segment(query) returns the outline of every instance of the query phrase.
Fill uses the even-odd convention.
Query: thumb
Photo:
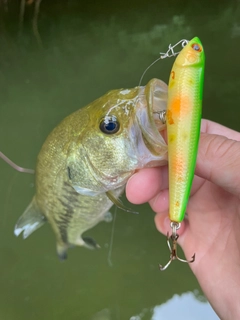
[[[212,134],[202,133],[201,135],[196,170],[196,175],[209,181],[221,187],[227,191],[231,193],[240,196],[240,142],[238,141],[232,140],[220,135],[216,135]]]

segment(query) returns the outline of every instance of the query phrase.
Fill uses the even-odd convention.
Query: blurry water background
[[[48,133],[66,116],[102,95],[109,90],[117,88],[130,88],[138,85],[142,73],[147,66],[172,44],[182,39],[190,39],[195,36],[199,36],[205,48],[206,58],[203,116],[235,129],[240,130],[240,89],[239,64],[240,38],[240,1],[191,1],[185,0],[151,1],[135,0],[84,2],[76,0],[60,1],[41,0],[38,17],[34,20],[35,3],[29,0],[25,7],[24,19],[19,23],[20,0],[0,0],[0,150],[18,164],[28,168],[34,168],[37,155]],[[218,319],[205,301],[198,284],[187,265],[175,262],[164,274],[158,271],[158,262],[164,263],[169,257],[165,237],[158,233],[154,224],[154,214],[148,205],[138,206],[139,216],[118,210],[115,226],[111,267],[108,262],[108,256],[112,224],[102,223],[88,232],[102,246],[101,250],[91,251],[81,248],[72,249],[66,262],[60,263],[55,252],[55,240],[50,226],[45,225],[25,241],[13,235],[14,224],[29,203],[34,192],[34,176],[17,172],[0,160],[0,318],[5,320],[40,319],[98,320],[197,319]],[[143,85],[154,76],[167,82],[174,58],[156,63],[147,73],[143,80]]]

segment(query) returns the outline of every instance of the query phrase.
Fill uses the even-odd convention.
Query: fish
[[[111,215],[109,211],[113,204],[123,207],[119,198],[123,193],[127,180],[138,170],[145,167],[161,166],[167,164],[167,146],[162,134],[166,126],[159,118],[159,114],[166,109],[168,89],[166,84],[158,79],[152,79],[144,86],[140,86],[130,89],[120,89],[112,90],[96,100],[66,117],[49,135],[43,145],[37,158],[35,177],[35,185],[36,191],[29,205],[15,225],[14,233],[18,237],[22,232],[24,240],[47,221],[51,226],[56,238],[56,249],[59,259],[64,261],[67,257],[67,250],[74,246],[81,246],[91,249],[100,248],[93,238],[81,236],[84,232],[92,228],[101,221],[111,221]]]
[[[192,184],[196,163],[200,133],[204,76],[205,56],[202,44],[198,37],[194,37],[181,51],[174,62],[170,75],[168,89],[168,102],[166,116],[167,131],[168,151],[169,185],[169,215],[171,222],[180,223],[184,218]]]

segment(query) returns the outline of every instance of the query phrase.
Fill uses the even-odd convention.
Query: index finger
[[[204,133],[219,135],[224,136],[229,139],[240,141],[240,133],[236,131],[217,123],[209,120],[203,119],[202,118],[201,127],[201,132]]]
[[[135,204],[141,204],[147,202],[157,195],[160,191],[166,189],[168,186],[168,171],[167,166],[162,166],[164,167],[146,168],[142,169],[135,173],[128,181],[126,187],[126,195],[129,201]]]

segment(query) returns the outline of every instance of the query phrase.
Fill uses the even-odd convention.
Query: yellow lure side
[[[192,184],[196,163],[200,131],[202,104],[202,99],[204,76],[205,57],[203,47],[199,39],[195,37],[182,49],[175,61],[170,75],[168,91],[168,102],[166,118],[168,146],[169,186],[169,216],[171,221],[177,223],[181,222],[184,218]]]

